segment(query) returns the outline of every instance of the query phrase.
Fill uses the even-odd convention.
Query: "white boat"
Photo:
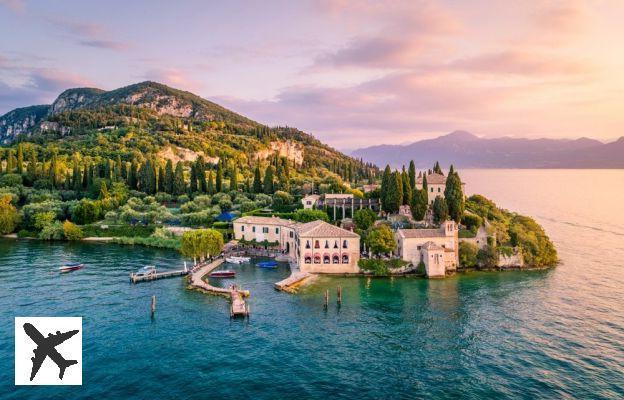
[[[248,263],[251,261],[250,257],[242,257],[232,256],[226,258],[226,262],[231,263],[237,264]]]

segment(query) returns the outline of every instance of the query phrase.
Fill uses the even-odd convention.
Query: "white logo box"
[[[82,317],[15,317],[15,385],[82,385]],[[59,377],[60,367],[47,355],[32,381],[30,379],[33,368],[33,362],[31,358],[35,357],[34,350],[39,347],[26,332],[23,325],[30,324],[42,335],[45,341],[51,333],[53,338],[58,333],[63,334],[70,331],[78,330],[78,332],[53,348],[59,353],[62,358],[68,361],[74,360],[78,363],[66,366],[62,380]],[[35,331],[34,335],[40,339]],[[28,331],[33,332],[29,326]]]

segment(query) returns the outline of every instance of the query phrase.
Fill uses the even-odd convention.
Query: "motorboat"
[[[251,257],[244,257],[232,256],[226,258],[226,262],[230,263],[237,264],[249,263],[251,259],[249,258]]]
[[[148,276],[154,274],[156,274],[156,267],[152,265],[146,265],[138,270],[136,274],[135,272],[135,276]]]
[[[66,263],[62,265],[59,269],[59,272],[63,273],[81,269],[85,267],[83,263],[74,262],[72,263]]]
[[[276,261],[264,261],[256,264],[256,266],[260,267],[261,268],[276,268],[278,264],[278,262]]]
[[[236,272],[231,270],[218,270],[220,271],[215,271],[210,273],[209,276],[211,278],[234,278],[236,274]]]

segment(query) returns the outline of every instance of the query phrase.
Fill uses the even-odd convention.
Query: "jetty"
[[[218,267],[225,262],[224,258],[218,258],[210,262],[200,264],[192,268],[189,277],[189,287],[201,290],[209,293],[223,296],[229,298],[231,302],[230,313],[231,317],[239,315],[248,316],[249,314],[249,308],[244,298],[250,296],[250,292],[246,290],[243,290],[234,285],[229,288],[216,287],[205,281],[203,278]]]
[[[185,276],[189,274],[189,270],[185,267],[184,269],[178,270],[169,270],[161,272],[157,272],[152,274],[138,275],[135,273],[130,273],[130,280],[132,283],[136,283],[168,278],[180,276]]]
[[[289,293],[295,293],[298,286],[304,282],[308,278],[312,276],[310,273],[301,271],[294,262],[290,263],[291,272],[290,276],[274,284],[275,290],[283,291]]]

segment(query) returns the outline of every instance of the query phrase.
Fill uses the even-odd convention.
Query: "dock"
[[[283,291],[289,293],[296,293],[297,287],[301,284],[307,279],[313,275],[309,273],[301,271],[294,262],[290,263],[291,272],[290,276],[274,284],[275,290]]]
[[[201,290],[209,293],[223,296],[229,298],[231,302],[230,313],[231,316],[242,315],[246,316],[249,315],[249,308],[244,298],[250,296],[250,292],[246,290],[242,290],[235,286],[228,288],[216,287],[211,285],[202,278],[207,275],[225,262],[224,258],[219,258],[211,262],[198,265],[200,266],[193,267],[189,276],[189,287]]]
[[[169,270],[162,272],[157,272],[153,274],[145,275],[138,276],[137,274],[133,273],[130,274],[130,280],[132,283],[136,283],[168,278],[180,276],[184,276],[189,274],[189,270],[185,268],[180,270]]]

